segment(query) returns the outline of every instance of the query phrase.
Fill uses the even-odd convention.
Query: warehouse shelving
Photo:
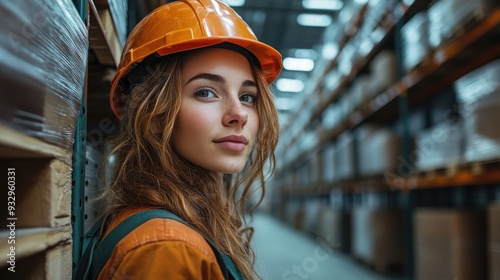
[[[2,32],[9,32],[9,36],[23,41],[3,41],[2,49],[8,53],[12,51],[12,60],[3,65],[2,80],[10,82],[2,98],[3,113],[0,128],[0,164],[5,185],[9,184],[0,195],[5,203],[1,216],[6,223],[0,231],[0,251],[2,260],[0,278],[5,279],[71,279],[73,245],[78,242],[72,238],[74,228],[71,203],[73,191],[78,177],[72,175],[72,170],[78,175],[82,172],[74,164],[72,157],[78,158],[82,155],[76,150],[72,150],[72,143],[84,141],[79,133],[75,133],[75,124],[79,107],[84,108],[83,81],[85,67],[86,53],[81,51],[87,48],[87,31],[83,23],[86,18],[86,1],[48,1],[32,3],[17,2],[1,5],[2,15],[6,16],[12,25],[3,25]],[[27,45],[15,45],[22,42]],[[72,69],[68,73],[63,69]],[[25,30],[36,30],[32,33]]]
[[[358,14],[351,19],[347,26],[352,26],[344,33],[339,45],[339,49],[343,48],[348,41],[355,35],[359,27],[362,22],[363,16],[366,11],[367,5],[365,4],[360,10]],[[338,61],[339,57],[338,52],[320,71],[317,78],[316,83],[311,86],[310,92],[317,95],[321,85],[320,81],[324,79],[328,72]],[[300,111],[295,113],[290,119],[287,125],[283,129],[284,131],[288,130],[292,126],[294,122],[299,116],[301,112]],[[305,100],[307,102],[315,102],[313,98]],[[290,140],[290,142],[294,142],[296,140],[295,138]],[[306,103],[303,107],[308,107]]]
[[[406,73],[399,64],[399,76],[397,81],[357,107],[335,126],[331,128],[322,128],[319,124],[330,104],[337,102],[374,56],[381,51],[383,42],[375,45],[369,54],[352,67],[351,72],[341,80],[337,88],[327,96],[321,88],[326,75],[338,61],[338,55],[330,61],[317,78],[312,79],[306,90],[309,97],[301,108],[312,108],[311,113],[301,109],[294,113],[282,130],[286,137],[276,157],[287,159],[279,163],[274,183],[283,204],[280,207],[282,216],[290,203],[292,211],[299,204],[307,208],[310,202],[320,202],[328,204],[333,194],[341,194],[348,199],[334,205],[336,210],[345,215],[352,206],[352,199],[358,195],[375,194],[383,198],[387,195],[398,195],[399,205],[404,212],[405,219],[404,232],[406,256],[406,279],[413,279],[414,275],[413,225],[411,220],[419,205],[415,195],[428,195],[426,191],[439,190],[461,193],[464,187],[471,191],[484,192],[484,186],[493,188],[500,183],[500,159],[453,163],[428,170],[420,170],[413,165],[410,153],[413,147],[408,120],[410,115],[438,97],[452,86],[455,81],[470,72],[500,57],[500,9],[491,10],[484,18],[472,18],[428,54],[427,58]],[[316,155],[321,156],[326,146],[337,141],[341,135],[354,130],[366,124],[375,124],[394,128],[399,126],[399,134],[402,144],[399,161],[402,165],[398,171],[362,176],[356,172],[348,179],[326,182],[321,179],[314,179],[306,183],[292,175],[307,167],[309,171],[300,175],[311,174],[311,169],[318,168]],[[434,1],[416,0],[408,7],[399,2],[394,10],[394,21],[385,26],[384,40],[396,40],[395,50],[398,55],[401,47],[398,43],[402,25],[420,11],[427,9]],[[318,141],[304,149],[301,144],[303,133],[315,134]],[[346,44],[346,34],[342,46]],[[299,153],[290,152],[299,149]],[[344,227],[341,234],[346,234]],[[456,197],[460,194],[451,194]]]
[[[122,46],[119,41],[109,10],[107,5],[107,1],[95,1],[89,0],[89,15],[90,19],[89,32],[89,42],[90,48],[94,51],[98,61],[102,64],[117,66],[121,55]],[[95,8],[97,3],[101,9]]]
[[[416,105],[431,97],[463,75],[493,59],[500,56],[500,42],[487,42],[492,38],[500,33],[500,10],[496,10],[472,29],[468,31],[466,35],[458,38],[447,45],[436,50],[431,58],[417,69],[407,74],[398,82],[368,102],[363,104],[338,126],[328,131],[319,131],[321,143],[333,140],[345,131],[351,130],[373,118],[382,122],[398,116],[397,100],[399,96],[407,95],[411,96],[411,104]],[[351,80],[357,75],[360,68],[364,67],[372,56],[377,52],[382,42],[374,47],[370,54],[353,67],[350,75],[344,78],[337,89],[325,100],[320,101],[309,118],[308,124],[319,118],[328,105],[335,101]],[[301,138],[297,136],[292,139],[284,150],[290,149]],[[296,158],[297,161],[311,152],[309,149],[299,154]],[[296,160],[292,160],[277,171],[288,169]],[[387,29],[386,38],[394,26],[392,25]],[[287,127],[283,128],[286,132]]]
[[[67,151],[57,146],[50,144],[39,139],[25,134],[5,125],[0,124],[0,158],[18,159],[29,158],[60,158],[64,159],[71,158],[71,154]]]
[[[57,146],[53,145],[4,125],[0,125],[0,165],[5,170],[9,168],[15,168],[15,205],[14,216],[2,216],[7,223],[15,222],[15,229],[0,229],[0,247],[2,274],[4,279],[8,279],[11,272],[6,269],[14,245],[15,259],[18,268],[16,273],[24,275],[27,279],[36,275],[45,279],[63,279],[69,275],[71,270],[71,237],[72,229],[70,225],[71,178],[69,176],[71,153]],[[52,272],[45,271],[27,270],[23,267],[24,272],[19,272],[22,263],[28,259],[31,266],[36,265],[44,267],[49,263],[57,263],[62,266],[57,273],[64,274],[63,278],[53,278]],[[46,254],[54,255],[55,250],[64,255],[60,257],[55,257],[51,260],[46,258]],[[7,190],[1,196],[7,202]],[[9,237],[14,237],[14,243],[8,243]],[[63,246],[67,249],[59,252]]]
[[[59,245],[60,244],[71,244],[71,228],[68,224],[68,226],[56,228],[36,228],[16,229],[16,249],[15,253],[18,260],[28,257]],[[8,253],[11,245],[7,243],[0,244],[1,260],[2,264],[7,262],[9,259]],[[0,238],[7,240],[9,236],[9,232],[2,231],[0,234]]]

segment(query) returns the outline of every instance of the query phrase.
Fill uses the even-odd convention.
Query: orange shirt
[[[98,280],[107,280],[111,279],[130,280],[134,279],[141,280],[167,279],[172,280],[225,280],[211,247],[199,233],[186,225],[171,219],[156,218],[148,221],[136,228],[121,240],[113,251],[111,256],[98,276]],[[107,235],[115,226],[128,217],[144,209],[134,209],[123,213],[113,220],[106,232]]]

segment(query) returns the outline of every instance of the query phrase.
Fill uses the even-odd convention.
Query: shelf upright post
[[[73,2],[76,8],[79,13],[81,18],[84,23],[86,22],[87,12],[87,0],[73,0]]]
[[[405,275],[405,280],[414,280],[414,259],[413,236],[414,193],[412,190],[406,190],[401,193],[404,211],[404,229]],[[409,130],[409,106],[408,93],[400,95],[399,104],[400,119],[402,128],[401,133],[401,152],[399,174],[403,179],[407,179],[411,174],[412,168],[410,158],[410,144],[411,142]],[[405,18],[403,15],[397,16],[398,20],[395,29],[395,44],[397,59],[397,68],[398,78],[401,79],[405,76],[405,71],[403,65],[403,46],[401,30],[405,22]],[[402,0],[399,0],[397,5],[401,5]],[[399,11],[396,6],[395,12]]]
[[[84,201],[83,201],[85,194],[85,169],[86,147],[86,108],[85,99],[82,97],[82,103],[78,120],[75,133],[75,141],[73,146],[72,183],[72,213],[71,217],[73,246],[73,273],[75,272],[76,266],[81,256],[84,233]]]
[[[75,130],[75,140],[73,146],[72,171],[72,193],[71,212],[72,238],[73,278],[76,269],[76,265],[80,259],[82,248],[84,233],[84,214],[83,201],[85,194],[85,170],[86,148],[86,125],[87,121],[85,87],[82,94],[80,111]],[[83,22],[86,23],[87,13],[87,0],[72,0]]]

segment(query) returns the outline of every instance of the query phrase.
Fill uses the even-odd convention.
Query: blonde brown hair
[[[272,95],[264,76],[257,67],[252,65],[252,70],[257,83],[259,94],[256,105],[259,118],[259,129],[254,149],[243,172],[231,180],[222,174],[208,171],[185,160],[174,151],[171,142],[177,115],[181,106],[181,70],[185,57],[189,55],[191,51],[162,57],[160,62],[145,78],[144,82],[134,87],[124,103],[125,112],[120,133],[112,139],[113,149],[110,154],[114,157],[113,177],[105,195],[109,202],[105,215],[109,220],[124,209],[132,207],[154,207],[166,209],[176,214],[213,241],[216,246],[230,257],[246,279],[260,278],[254,270],[255,256],[250,245],[253,228],[245,226],[245,206],[252,193],[252,184],[258,180],[261,187],[261,197],[252,210],[261,202],[265,192],[266,176],[271,174],[275,167],[274,150],[278,140],[279,127]],[[270,165],[265,165],[268,160]],[[268,166],[269,170],[263,167]]]

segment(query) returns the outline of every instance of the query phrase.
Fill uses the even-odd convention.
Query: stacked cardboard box
[[[406,71],[408,71],[414,68],[426,60],[430,55],[431,48],[428,37],[428,18],[426,12],[421,12],[417,14],[404,25],[401,30],[402,37],[403,61],[403,66]]]
[[[500,204],[494,204],[489,207],[488,212],[488,248],[489,280],[500,280]]]
[[[495,159],[500,158],[500,133],[496,124],[493,120],[498,119],[498,113],[500,109],[500,60],[495,60],[458,79],[454,85],[457,92],[457,97],[460,107],[460,113],[464,121],[465,151],[465,161],[477,161]]]
[[[496,6],[498,6],[498,1],[492,0],[480,0],[476,1],[460,0],[440,0],[433,4],[428,10],[429,22],[429,42],[433,47],[437,47],[444,43],[454,35],[465,28],[466,25],[472,22],[482,19]]]
[[[393,269],[400,269],[404,264],[404,240],[403,213],[401,209],[397,208],[382,208],[360,207],[354,207],[352,214],[352,253],[358,259],[370,265],[375,269],[381,272],[387,272]]]
[[[339,249],[343,247],[349,248],[350,242],[350,215],[348,214],[343,215],[341,209],[337,208],[333,208],[325,205],[320,208],[318,218],[318,222],[317,229],[318,235],[322,241],[326,243],[329,247],[335,249]],[[344,234],[347,240],[342,240],[343,236]],[[347,244],[343,244],[343,242],[347,242]],[[343,226],[343,221],[346,223]],[[343,229],[345,232],[343,233]]]
[[[420,209],[416,211],[414,219],[414,226],[415,232],[414,237],[416,279],[420,280],[437,279],[456,279],[465,280],[486,279],[486,251],[485,240],[486,236],[485,227],[485,215],[484,211],[453,210],[443,209]]]
[[[400,146],[400,139],[398,135],[390,131],[371,126],[365,126],[358,129],[359,141],[358,150],[357,152],[360,175],[365,176],[370,176],[383,174],[386,172],[396,172],[400,163],[399,158],[401,153]]]
[[[416,165],[419,170],[426,170],[443,167],[459,163],[462,161],[463,147],[463,134],[462,127],[460,122],[444,122],[428,130],[422,132],[417,135],[416,141],[416,156],[417,154]]]

